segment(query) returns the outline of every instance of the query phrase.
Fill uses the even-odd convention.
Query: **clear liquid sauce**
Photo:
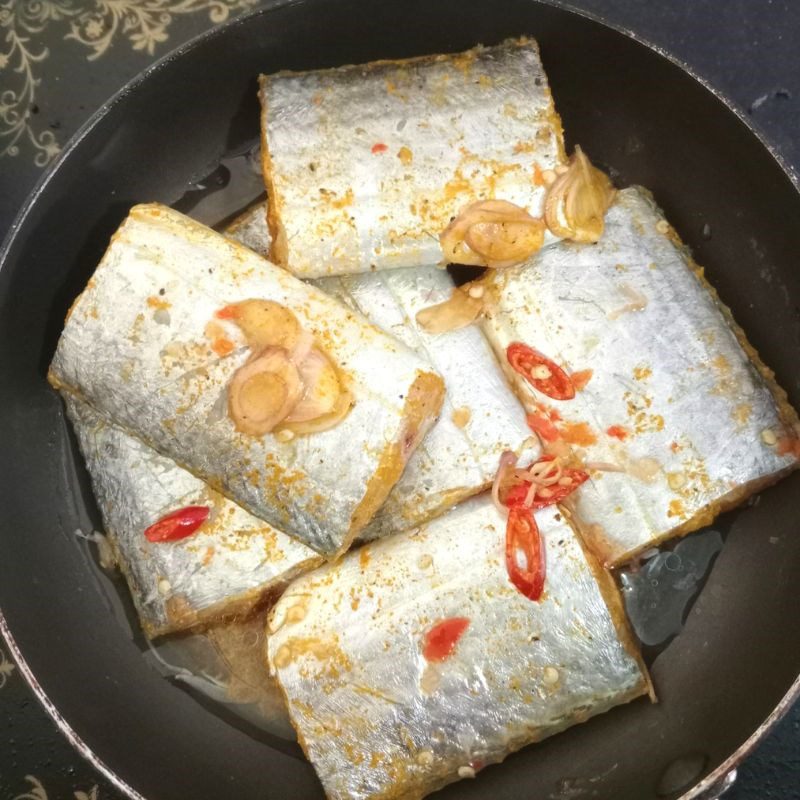
[[[267,671],[264,655],[266,612],[259,612],[247,619],[216,626],[202,633],[165,637],[149,643],[142,633],[125,581],[119,573],[110,573],[99,566],[96,546],[86,541],[80,544],[92,550],[92,568],[112,613],[140,648],[147,664],[179,688],[188,691],[215,714],[256,736],[265,735],[277,748],[302,758],[279,688]],[[727,520],[650,553],[635,564],[616,573],[632,627],[642,643],[646,661],[651,662],[681,630],[692,605],[709,575],[715,558],[722,547],[731,519]],[[219,230],[264,196],[259,143],[255,139],[212,164],[205,175],[193,178],[173,208]],[[94,507],[83,469],[71,476],[77,498],[86,497],[86,510]],[[88,517],[82,507],[78,516],[85,532],[101,528],[97,513]],[[474,276],[455,272],[457,283]],[[79,465],[81,460],[76,447],[71,446]]]
[[[620,570],[617,576],[631,626],[643,646],[646,660],[651,661],[681,630],[694,602],[708,577],[715,558],[724,545],[724,538],[718,526],[693,533],[669,546],[653,551],[637,565]]]
[[[158,671],[178,684],[204,696],[254,727],[285,740],[294,741],[296,737],[286,712],[279,688],[267,671],[264,656],[266,621],[264,612],[243,621],[236,621],[212,628],[205,632],[177,637],[165,637],[150,645],[143,657]]]

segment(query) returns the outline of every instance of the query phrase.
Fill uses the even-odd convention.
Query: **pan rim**
[[[81,143],[114,107],[123,101],[125,97],[171,63],[192,50],[240,25],[244,25],[254,18],[280,9],[309,4],[307,0],[267,0],[267,4],[201,33],[159,58],[125,84],[107,100],[101,104],[70,138],[58,158],[48,167],[37,181],[12,221],[0,246],[0,272],[5,266],[18,235],[38,201],[60,169]],[[679,57],[623,25],[612,23],[593,12],[578,8],[562,0],[526,0],[533,5],[549,7],[578,16],[635,41],[677,67],[704,88],[736,118],[770,155],[800,196],[800,176],[739,106]],[[130,800],[149,800],[113,771],[71,726],[46,693],[28,664],[11,631],[1,605],[0,608],[0,634],[21,674],[40,704],[75,750]],[[701,800],[706,793],[712,790],[748,756],[800,697],[800,674],[798,674],[786,692],[766,718],[746,740],[726,759],[694,786],[680,796],[677,800]]]

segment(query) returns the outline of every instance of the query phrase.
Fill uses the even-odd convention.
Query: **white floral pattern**
[[[259,0],[0,0],[0,158],[18,156],[25,147],[34,153],[34,163],[40,167],[47,165],[62,149],[52,130],[37,131],[32,119],[37,90],[41,86],[40,68],[49,55],[49,49],[36,39],[53,24],[65,26],[64,39],[77,42],[88,50],[87,59],[93,61],[105,55],[116,37],[125,37],[134,49],[154,55],[158,45],[168,41],[170,25],[176,17],[206,11],[211,22],[216,24],[225,21],[231,14],[254,6]]]
[[[30,783],[32,788],[27,792],[15,796],[14,800],[48,800],[47,792],[42,785],[39,779],[32,775],[26,775],[25,779]]]
[[[0,690],[7,684],[8,679],[15,670],[15,666],[6,656],[4,652],[0,649]]]
[[[49,800],[47,792],[39,779],[32,775],[26,775],[25,780],[32,786],[28,791],[14,797],[13,800]],[[74,800],[99,800],[99,789],[96,784],[87,792],[79,790],[74,791]]]

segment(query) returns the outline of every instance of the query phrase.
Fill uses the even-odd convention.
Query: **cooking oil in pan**
[[[649,655],[654,656],[653,648],[662,648],[680,632],[693,603],[709,575],[711,567],[724,542],[719,526],[694,533],[678,541],[673,547],[649,551],[633,566],[622,569],[619,573],[619,581],[631,626]]]
[[[144,657],[159,672],[177,684],[190,689],[251,726],[272,735],[287,740],[295,740],[295,735],[288,718],[279,688],[268,672],[264,658],[266,614],[262,611],[242,620],[236,620],[210,628],[202,633],[165,637],[149,645]]]

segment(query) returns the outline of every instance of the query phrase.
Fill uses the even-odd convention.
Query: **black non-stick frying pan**
[[[637,41],[588,18],[529,0],[375,3],[368,0],[307,0],[276,5],[206,35],[152,68],[99,112],[32,196],[6,242],[0,275],[0,460],[3,519],[0,537],[0,618],[23,672],[74,743],[131,796],[162,800],[309,798],[322,796],[315,776],[295,745],[230,720],[155,673],[142,658],[140,637],[115,610],[115,588],[97,573],[89,547],[72,533],[99,523],[57,399],[44,378],[67,307],[93,270],[114,230],[134,202],[157,200],[191,211],[209,174],[222,186],[229,171],[217,168],[223,156],[245,152],[258,136],[256,75],[284,68],[302,69],[468,48],[524,33],[537,37],[570,145],[579,143],[622,184],[648,185],[709,276],[797,406],[800,284],[800,196],[779,162],[728,107],[678,65]],[[600,798],[711,797],[716,783],[800,690],[800,593],[800,541],[795,499],[800,481],[793,478],[764,493],[759,503],[734,515],[723,551],[681,634],[652,663],[660,703],[635,702],[528,749],[441,794],[453,798]],[[258,193],[255,184],[228,185],[216,213],[222,217]]]

